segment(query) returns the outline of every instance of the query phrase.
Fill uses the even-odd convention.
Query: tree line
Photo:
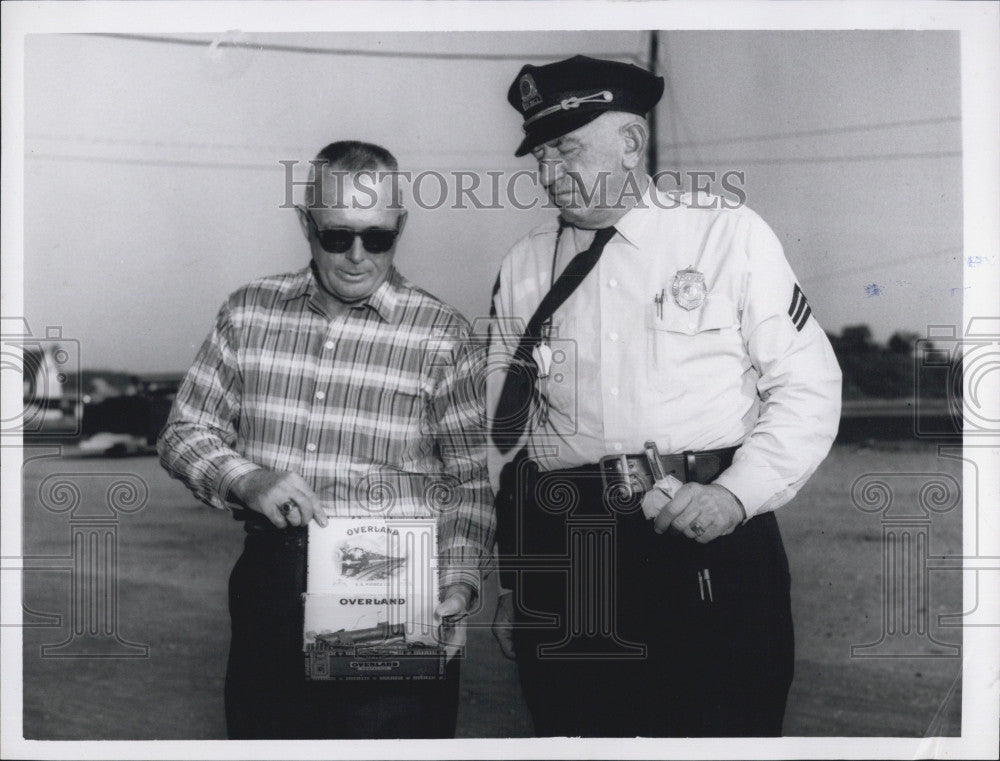
[[[846,326],[839,335],[827,333],[843,373],[843,399],[887,398],[910,398],[914,396],[919,373],[924,371],[916,366],[922,361],[917,345],[921,337],[917,332],[896,331],[884,345],[873,340],[871,329],[866,325]],[[947,394],[947,383],[920,383],[920,394],[922,398],[944,398]],[[950,344],[939,348],[936,342],[928,345],[949,352],[952,348]]]

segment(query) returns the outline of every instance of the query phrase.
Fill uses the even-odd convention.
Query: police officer
[[[828,453],[839,422],[841,374],[833,353],[771,229],[753,212],[708,194],[669,195],[659,192],[643,168],[650,133],[644,116],[662,97],[663,79],[627,64],[578,56],[545,66],[524,66],[509,89],[508,100],[523,117],[524,137],[515,154],[535,157],[541,182],[560,215],[519,240],[504,259],[494,288],[490,354],[489,396],[501,574],[494,632],[506,654],[517,659],[522,687],[538,735],[645,736],[779,736],[794,664],[788,566],[774,511],[790,501]]]

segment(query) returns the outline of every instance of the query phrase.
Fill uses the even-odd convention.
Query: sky
[[[86,35],[30,35],[25,46],[24,313],[35,334],[53,325],[78,342],[82,367],[146,372],[186,370],[227,294],[254,277],[297,269],[309,260],[294,211],[285,206],[286,176],[280,161],[298,161],[296,178],[319,148],[336,139],[362,139],[386,145],[409,171],[517,172],[534,164],[512,156],[521,134],[519,115],[506,103],[506,90],[523,63],[544,63],[580,53],[646,63],[650,35],[643,31],[585,32],[185,34],[149,39]],[[896,329],[926,334],[928,324],[960,324],[965,273],[979,265],[977,252],[963,249],[959,34],[948,31],[661,31],[659,65],[668,89],[656,112],[660,170],[743,172],[746,203],[774,229],[821,325],[830,332],[864,322],[884,342]],[[550,210],[450,208],[412,208],[395,262],[404,275],[473,317],[485,315],[498,264],[513,242],[554,212]]]

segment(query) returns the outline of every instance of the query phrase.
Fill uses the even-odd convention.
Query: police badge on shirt
[[[692,265],[685,269],[677,272],[671,287],[671,293],[676,303],[682,308],[689,311],[701,306],[705,300],[707,293],[704,274],[696,270]]]
[[[710,288],[705,274],[691,265],[676,272],[667,286],[654,294],[649,326],[657,330],[685,334],[690,336],[709,331],[717,331],[735,327],[739,322],[733,301],[728,296],[724,288]]]

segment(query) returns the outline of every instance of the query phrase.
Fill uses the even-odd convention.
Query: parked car
[[[178,374],[135,376],[123,393],[105,397],[96,402],[84,399],[82,416],[80,449],[85,452],[111,454],[130,454],[143,451],[150,451],[165,423],[183,376]]]

